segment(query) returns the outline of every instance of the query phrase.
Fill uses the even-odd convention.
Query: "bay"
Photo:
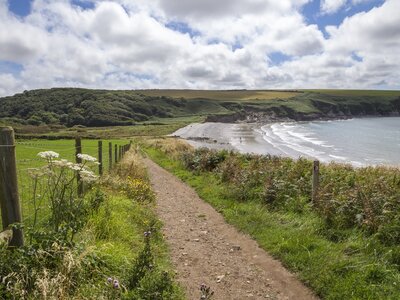
[[[352,164],[356,166],[379,165],[391,165],[400,166],[400,117],[386,117],[382,118],[364,118],[344,120],[301,122],[286,122],[270,124],[235,124],[213,123],[193,124],[177,131],[174,135],[189,139],[190,143],[197,147],[222,148],[238,150],[243,153],[267,154],[294,157],[292,158],[304,157],[316,159],[325,162],[333,161]]]

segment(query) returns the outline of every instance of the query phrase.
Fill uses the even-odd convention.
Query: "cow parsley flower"
[[[80,164],[76,164],[72,163],[68,166],[71,170],[75,171],[79,171],[82,170],[83,166]]]
[[[87,154],[83,154],[79,153],[78,155],[77,153],[77,157],[83,160],[84,161],[92,162],[96,162],[97,160],[96,158],[91,156]]]
[[[38,156],[45,159],[51,159],[58,158],[59,156],[59,154],[53,151],[46,151],[42,152],[40,152],[39,151]]]
[[[79,173],[81,177],[82,181],[89,183],[91,183],[97,180],[98,178],[99,177],[92,172],[92,171],[85,169],[81,169],[79,172]]]
[[[62,160],[57,160],[53,161],[53,164],[58,167],[69,167],[72,163],[65,159],[60,159]]]
[[[30,177],[36,179],[44,175],[44,174],[42,170],[43,169],[35,168],[28,168],[27,170]]]

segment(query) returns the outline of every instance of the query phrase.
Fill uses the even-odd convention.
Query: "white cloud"
[[[330,14],[336,13],[339,10],[346,5],[347,1],[348,0],[321,0],[321,10],[323,13]]]
[[[325,38],[316,25],[306,23],[300,8],[309,0],[246,0],[197,1],[159,0],[155,1],[139,0],[95,1],[95,9],[85,10],[72,4],[67,0],[34,0],[31,14],[25,18],[17,18],[8,11],[4,0],[0,0],[0,26],[8,30],[0,30],[0,59],[22,64],[24,68],[18,76],[0,71],[3,81],[0,85],[0,96],[26,89],[59,86],[70,86],[108,88],[237,88],[374,87],[381,81],[387,86],[398,87],[400,40],[399,29],[400,19],[395,12],[400,11],[399,0],[388,0],[381,7],[347,18],[339,27],[328,27],[329,38]],[[273,64],[271,57],[275,52],[288,56],[289,60]],[[178,30],[169,29],[170,22],[177,24]],[[196,36],[191,36],[188,27],[196,32]]]
[[[25,62],[38,57],[46,51],[47,47],[47,42],[46,33],[28,23],[23,22],[12,15],[8,14],[4,8],[4,3],[0,8],[0,22],[2,30],[0,30],[0,60],[8,60],[16,62]]]
[[[20,88],[18,80],[11,74],[0,74],[0,95],[6,95],[18,92]]]

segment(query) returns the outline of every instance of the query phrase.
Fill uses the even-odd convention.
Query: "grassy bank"
[[[114,168],[112,172],[95,181],[87,182],[86,187],[87,192],[83,198],[73,194],[76,189],[74,172],[68,173],[67,162],[49,162],[50,167],[30,169],[31,180],[35,189],[31,191],[32,197],[23,198],[24,202],[34,202],[35,221],[27,221],[23,223],[26,243],[23,248],[10,250],[1,245],[0,252],[0,299],[184,299],[183,294],[178,286],[174,283],[173,274],[168,258],[168,250],[163,240],[160,230],[162,226],[154,211],[154,195],[148,182],[145,169],[140,162],[140,156],[131,151],[125,156],[123,161]],[[63,182],[61,190],[53,185]],[[40,163],[35,161],[34,167],[39,167]],[[32,207],[32,203],[23,205]],[[25,177],[27,183],[30,179]]]
[[[382,168],[353,169],[349,166],[335,165],[323,165],[321,172],[320,203],[311,203],[310,195],[311,162],[304,160],[296,161],[284,158],[251,156],[203,150],[195,152],[185,145],[169,139],[148,142],[146,152],[158,163],[194,187],[201,197],[222,213],[227,221],[253,237],[267,251],[282,261],[285,266],[294,272],[323,299],[398,299],[400,295],[400,250],[398,236],[398,202],[400,194],[399,170]]]
[[[74,139],[77,135],[85,139],[119,139],[130,138],[136,136],[162,136],[171,134],[180,128],[184,127],[192,123],[203,122],[205,118],[200,116],[193,116],[191,117],[182,117],[158,119],[158,118],[150,122],[139,123],[134,125],[120,126],[94,127],[74,126],[70,128],[63,126],[45,125],[45,124],[37,126],[15,124],[14,128],[16,132],[16,136],[20,139],[45,139],[49,140]]]

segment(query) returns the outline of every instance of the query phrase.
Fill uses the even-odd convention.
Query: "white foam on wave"
[[[279,144],[281,148],[286,147],[296,152],[301,155],[304,155],[314,157],[320,157],[325,154],[325,152],[317,150],[311,147],[303,145],[304,140],[294,135],[290,134],[288,129],[291,129],[295,127],[294,125],[286,123],[282,123],[278,124],[274,124],[270,126],[271,132],[270,138],[275,139],[275,144]]]
[[[343,161],[347,160],[347,157],[341,156],[331,154],[328,156],[336,160],[345,160]]]
[[[282,147],[280,146],[285,145],[281,142],[283,141],[279,141],[279,138],[273,135],[271,128],[272,126],[270,125],[265,126],[261,127],[262,136],[265,141],[274,148],[286,155],[291,155]]]
[[[310,132],[298,132],[290,130],[286,131],[291,135],[301,140],[303,140],[312,144],[323,147],[328,148],[334,147],[332,146],[334,145],[327,145],[326,141],[322,141],[312,137],[310,137],[314,135],[314,133]]]

